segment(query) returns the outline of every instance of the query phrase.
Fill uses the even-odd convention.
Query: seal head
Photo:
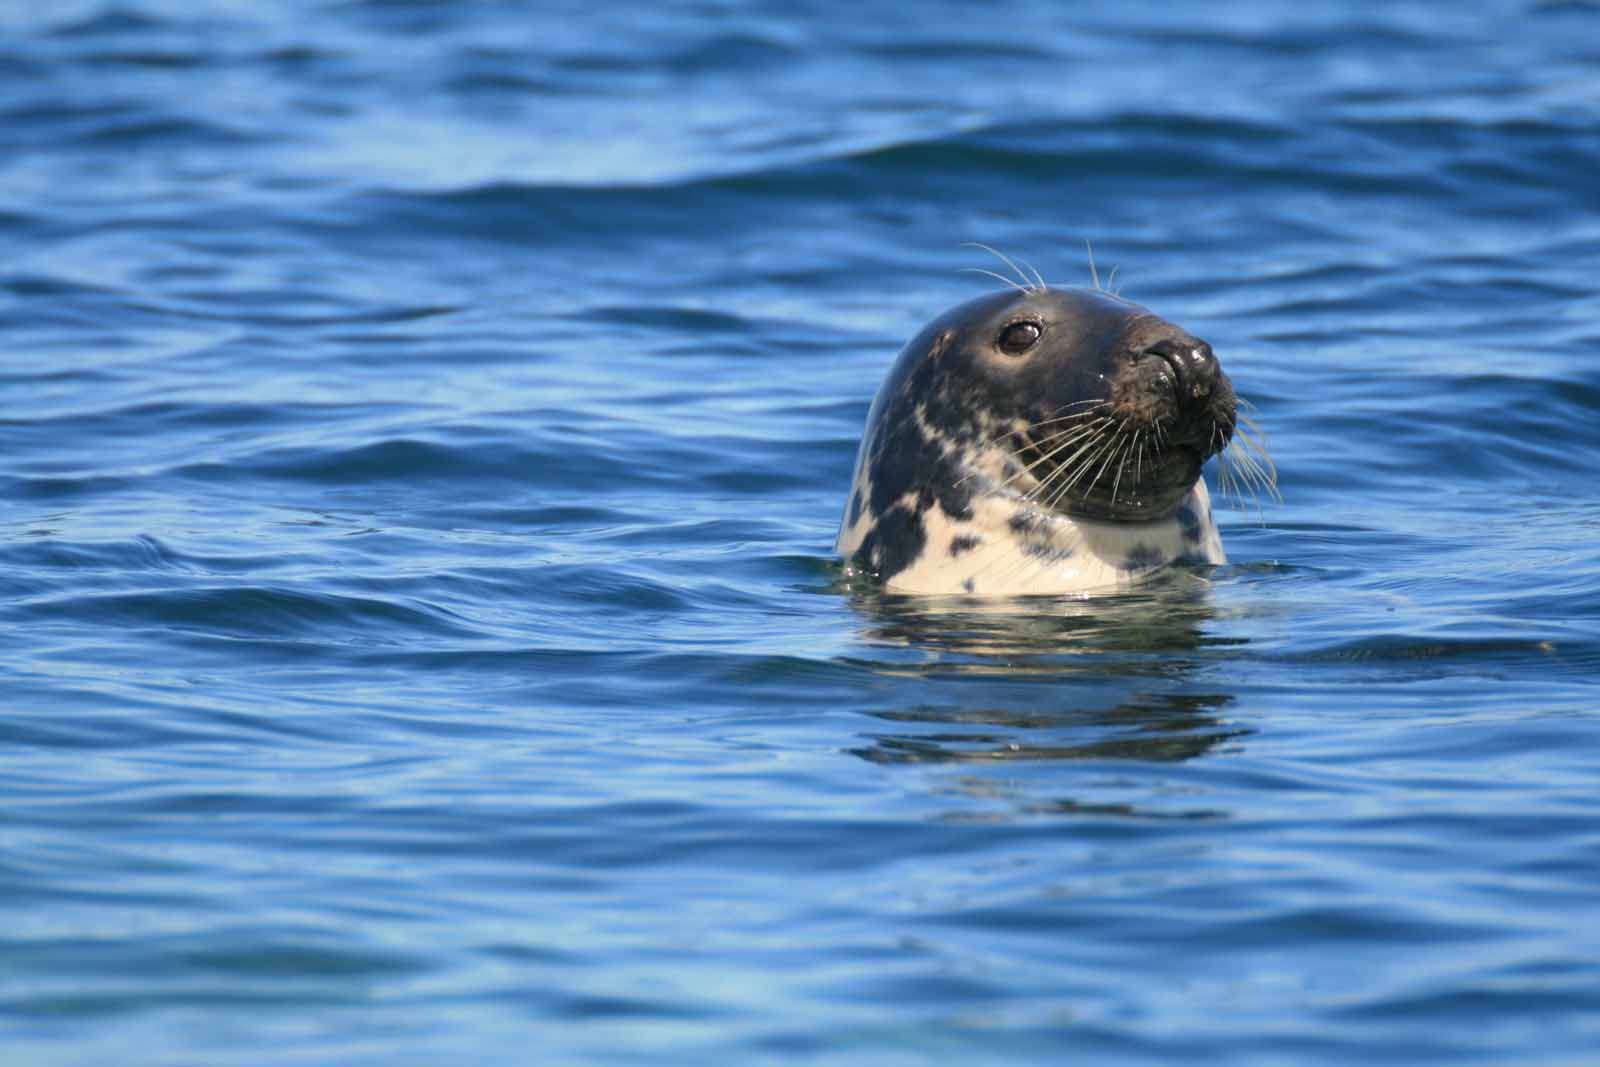
[[[993,293],[953,308],[925,328],[902,350],[874,400],[858,455],[854,480],[836,546],[852,571],[876,576],[892,588],[915,592],[997,594],[1078,592],[1125,583],[1173,561],[1224,563],[1201,472],[1206,460],[1228,446],[1236,430],[1237,402],[1230,382],[1207,343],[1143,307],[1100,290],[1044,288]]]

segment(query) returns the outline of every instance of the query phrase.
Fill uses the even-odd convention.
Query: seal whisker
[[[1009,437],[1022,439],[1026,445],[1041,452],[1046,445],[1060,440],[1065,436],[1091,432],[1110,421],[1110,416],[1102,416],[1089,423],[1080,423],[1053,431],[1037,441],[1030,436],[1030,431],[1034,428],[1008,430],[993,442],[997,442]],[[1084,414],[1073,418],[1084,418]]]
[[[1078,429],[1106,424],[1112,419],[1112,415],[1096,415],[1090,412],[1079,412],[1072,415],[1032,424],[1026,432],[1030,432],[1038,427],[1052,423],[1067,421],[1071,421],[1075,424],[1062,429],[1053,430],[1048,436],[1056,436],[1063,433],[1069,433]],[[1085,419],[1093,420],[1085,423]]]
[[[1042,493],[1052,480],[1066,473],[1083,452],[1093,447],[1101,440],[1103,427],[1111,422],[1110,417],[1104,417],[1044,457],[1048,459],[1082,441],[1086,441],[1073,456],[1057,464],[1056,469],[1027,495],[1036,497]]]
[[[1090,481],[1090,485],[1101,482],[1105,473],[1118,450],[1119,441],[1126,438],[1113,435],[1111,439],[1111,446],[1094,477]]]
[[[1237,433],[1230,445],[1229,451],[1236,451],[1242,464],[1246,464],[1265,477],[1270,473],[1275,483],[1275,466],[1259,441],[1249,434],[1241,431]]]
[[[1094,469],[1096,462],[1101,461],[1115,443],[1115,434],[1107,434],[1084,448],[1088,449],[1098,443],[1099,448],[1089,456],[1072,476],[1052,497],[1047,506],[1054,509],[1059,501],[1082,479],[1083,475]],[[1087,484],[1092,486],[1099,476],[1090,478]]]
[[[1100,406],[1110,409],[1110,402],[1097,398],[1087,400],[1079,401],[1055,409],[1056,414],[1049,418],[1031,422],[1029,428],[1033,429],[1070,419],[1080,419],[1088,416],[1092,411],[1079,411],[1069,412],[1068,409],[1076,407]]]
[[[1098,440],[1098,436],[1085,441],[1081,439],[1072,443],[1079,448],[1074,454],[1055,466],[1031,488],[1022,495],[1024,499],[1047,509],[1050,507],[1048,498],[1053,495],[1055,487],[1073,471],[1073,464],[1084,451],[1094,447]]]
[[[1238,467],[1225,448],[1216,455],[1216,475],[1218,475],[1218,489],[1222,495],[1240,502],[1245,501],[1245,487],[1238,471]]]
[[[1247,463],[1254,474],[1262,490],[1275,501],[1281,502],[1282,498],[1277,488],[1277,471],[1268,446],[1265,434],[1253,418],[1240,411],[1235,435],[1228,451],[1236,453],[1242,467]]]
[[[1044,506],[1055,511],[1078,484],[1093,469],[1095,464],[1110,446],[1110,442],[1102,441],[1098,449],[1082,461],[1080,465],[1058,486],[1053,489],[1049,499],[1044,502]],[[1092,477],[1086,485],[1093,485]]]
[[[1122,447],[1119,451],[1120,455],[1112,489],[1112,499],[1114,504],[1120,489],[1120,482],[1128,459],[1136,440],[1139,431],[1135,430],[1134,434],[1127,437]]]
[[[1097,291],[1103,291],[1095,264],[1091,241],[1085,237],[1085,242],[1093,289]]]
[[[1282,500],[1276,489],[1275,478],[1266,471],[1255,457],[1242,447],[1233,446],[1225,453],[1229,458],[1231,464],[1236,464],[1241,474],[1250,486],[1252,496],[1256,498],[1259,504],[1260,493],[1271,495],[1274,499]]]
[[[1041,420],[1040,425],[1061,417],[1070,417],[1062,413],[1067,413],[1075,408],[1099,406],[1109,410],[1111,405],[1109,401],[1099,398],[1090,398],[1069,403],[1054,409],[1055,414],[1051,419]],[[1082,415],[1084,412],[1077,412],[1073,415]]]
[[[1242,506],[1253,506],[1260,518],[1260,501],[1251,484],[1246,482],[1244,471],[1238,464],[1238,455],[1230,448],[1219,455],[1219,487],[1225,496],[1229,496]]]
[[[996,249],[980,242],[964,242],[966,246],[979,248],[992,254],[1009,266],[1023,281],[1022,291],[1027,292],[1033,291],[1033,286],[1026,273],[1022,271],[1012,259]]]
[[[1061,443],[1049,453],[1042,454],[1014,472],[999,480],[999,484],[1002,488],[1010,485],[1036,468],[1048,462],[1055,454],[1096,431],[1096,427],[1071,427],[1048,436],[1041,441],[1035,443],[1022,431],[1017,430],[1007,431],[1003,436],[1020,436],[1037,452],[1041,452],[1046,446]],[[983,471],[973,470],[957,481],[957,487],[981,475]],[[989,443],[997,443],[998,439]]]
[[[1069,460],[1062,464],[1063,485],[1054,488],[1046,505],[1053,509],[1061,498],[1074,486],[1093,465],[1110,443],[1110,435],[1099,435],[1079,449]],[[1087,458],[1079,460],[1086,452],[1090,453]]]
[[[1075,441],[1093,432],[1092,428],[1070,428],[1047,438],[1043,441],[1035,443],[1028,439],[1034,450],[1039,451],[1046,445],[1060,441],[1064,437],[1071,438],[1049,453],[1043,454],[1013,474],[1001,480],[1000,485],[1006,486],[1048,461],[1060,451],[1071,446]],[[976,471],[962,478],[960,484],[980,473]],[[1010,431],[1015,434],[1021,431]]]
[[[1270,451],[1267,435],[1254,418],[1240,411],[1237,426],[1238,436],[1243,439],[1251,450],[1256,452],[1271,466]]]
[[[1099,436],[1095,435],[1089,438],[1078,438],[1063,445],[1060,450],[1077,446],[1078,450],[1073,456],[1053,467],[1044,477],[1037,480],[1037,484],[1022,494],[1023,498],[1037,502],[1042,502],[1046,496],[1052,494],[1056,484],[1071,474],[1073,470],[1072,464],[1086,451],[1095,447],[1099,440]],[[1052,506],[1046,502],[1045,507]]]
[[[1041,291],[1048,289],[1048,285],[1035,267],[1025,259],[1018,258],[1021,263],[1033,276],[1037,282],[1038,288]]]
[[[1014,436],[1021,436],[1028,446],[1042,454],[1047,447],[1054,445],[1070,445],[1071,442],[1098,433],[1100,428],[1097,424],[1090,426],[1076,426],[1056,431],[1036,441],[1022,431],[1014,431]],[[1060,451],[1059,447],[1041,457],[1047,459]],[[1029,470],[1034,465],[1030,463]]]
[[[1254,506],[1259,521],[1264,521],[1263,508],[1263,496],[1279,503],[1283,499],[1277,488],[1276,468],[1257,435],[1252,419],[1249,429],[1242,421],[1237,427],[1234,437],[1218,455],[1219,489],[1243,505],[1248,503]]]
[[[998,273],[982,268],[966,267],[959,268],[959,272],[976,273],[987,275],[1020,292],[1027,293],[1032,290]]]
[[[1209,449],[1217,454],[1217,479],[1219,494],[1226,496],[1234,495],[1230,483],[1232,476],[1231,465],[1224,454],[1226,448],[1218,449],[1218,440],[1221,435],[1221,426],[1214,426],[1208,444]]]
[[[1049,418],[1031,422],[1028,426],[1029,431],[1068,420],[1079,420],[1087,417],[1093,412],[1087,411],[1079,411],[1062,414],[1072,408],[1094,405],[1110,408],[1109,402],[1098,398],[1092,398],[1067,404],[1055,409],[1056,414]],[[1001,442],[1016,432],[1015,427],[1009,427],[999,431],[988,438],[989,443]]]

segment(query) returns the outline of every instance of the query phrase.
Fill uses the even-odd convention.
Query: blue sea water
[[[1591,3],[863,4],[87,0],[0,8],[0,1063],[23,1064],[853,1063],[1593,1064],[1600,1052],[1600,8]],[[867,404],[897,348],[933,315],[994,285],[976,240],[1028,259],[1055,283],[1088,284],[1086,241],[1125,294],[1210,340],[1270,434],[1283,501],[1221,503],[1230,566],[1105,597],[979,603],[894,596],[846,579],[829,553]]]

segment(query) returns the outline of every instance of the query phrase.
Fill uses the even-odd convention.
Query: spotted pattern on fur
[[[1153,521],[1119,522],[1082,518],[1031,499],[1018,485],[1024,473],[1007,441],[1014,419],[1006,405],[1016,403],[1004,390],[1022,388],[1004,377],[1005,365],[974,367],[968,321],[1004,305],[998,297],[965,304],[935,321],[906,346],[875,399],[861,444],[836,548],[853,572],[877,578],[893,589],[915,593],[998,595],[1030,593],[1073,593],[1123,586],[1175,561],[1221,564],[1225,559],[1203,479],[1195,482],[1173,512]],[[1162,322],[1135,306],[1098,299],[1084,304],[1111,323]]]

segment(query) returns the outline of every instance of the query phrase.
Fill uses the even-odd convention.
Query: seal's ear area
[[[995,343],[1000,351],[1011,356],[1021,356],[1036,346],[1044,332],[1043,324],[1037,320],[1027,319],[1009,323],[1000,331]]]

